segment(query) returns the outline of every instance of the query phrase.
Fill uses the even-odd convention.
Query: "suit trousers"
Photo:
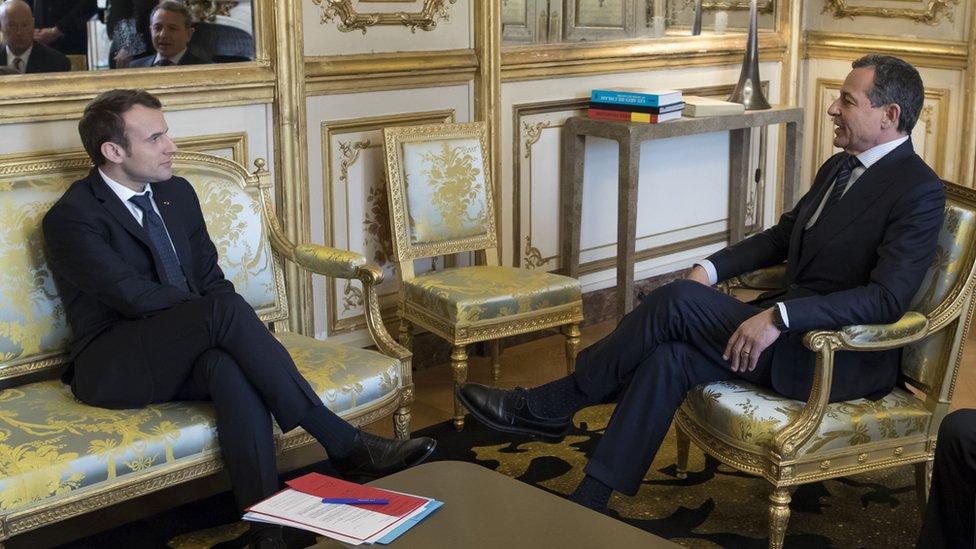
[[[936,449],[929,497],[917,546],[921,548],[976,548],[976,468],[976,409],[963,409],[954,412],[945,417],[940,426]]]
[[[691,389],[702,383],[740,378],[765,387],[771,386],[772,344],[761,354],[756,368],[751,371],[731,372],[731,363],[721,358],[728,340],[742,322],[763,310],[758,307],[738,300],[714,289],[689,280],[677,280],[651,292],[640,305],[624,317],[613,332],[578,355],[575,376],[576,386],[594,402],[609,402],[617,400],[617,405],[604,434],[586,465],[585,472],[617,491],[629,495],[635,494],[669,428],[675,413]]]
[[[278,487],[270,411],[285,433],[297,426],[314,406],[321,406],[321,401],[298,371],[289,355],[241,296],[233,292],[212,294],[180,304],[150,317],[120,322],[94,339],[75,359],[75,373],[72,385],[74,395],[87,404],[109,408],[130,408],[177,400],[212,400],[215,406],[219,444],[239,505],[246,506],[273,493]],[[138,391],[134,387],[148,387],[148,391]]]

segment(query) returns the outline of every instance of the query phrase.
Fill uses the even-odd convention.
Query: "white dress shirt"
[[[7,59],[7,66],[16,70],[23,74],[26,72],[26,68],[29,61],[29,58],[33,48],[33,44],[24,52],[18,56],[14,54],[8,46],[5,46]],[[16,66],[15,60],[19,58],[22,60],[20,68]]]
[[[178,65],[188,50],[185,48],[181,52],[169,58],[165,58],[161,56],[157,53],[152,64],[153,66],[157,66],[163,59],[168,59],[174,65]]]
[[[99,168],[99,173],[110,189],[115,193],[141,226],[144,226],[144,212],[134,202],[130,201],[131,197],[145,194],[149,195],[153,209],[162,221],[172,248],[176,252],[161,214],[153,198],[151,184],[147,183],[143,192],[136,192],[129,188],[117,182],[108,176]]]
[[[876,146],[856,155],[861,165],[856,167],[852,171],[847,187],[844,191],[845,195],[866,170],[911,137],[907,135],[902,137]],[[825,193],[817,209],[805,226],[804,230],[810,229],[818,219],[833,188],[833,182]],[[701,266],[707,273],[709,280],[709,284],[713,285],[717,283],[717,272],[713,264],[706,258],[695,264]],[[788,310],[784,302],[776,302],[784,323],[789,328]]]

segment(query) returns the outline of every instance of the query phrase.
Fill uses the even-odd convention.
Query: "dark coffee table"
[[[454,461],[442,461],[424,464],[370,483],[372,486],[434,498],[444,502],[444,506],[390,544],[390,548],[457,549],[499,548],[512,549],[530,548],[589,549],[611,547],[615,549],[636,548],[644,549],[681,547],[671,542],[504,475],[474,464]],[[341,543],[330,540],[314,546],[318,549],[348,547]]]

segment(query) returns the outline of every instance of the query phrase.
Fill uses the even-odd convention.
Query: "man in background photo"
[[[70,62],[65,55],[50,47],[34,40],[34,18],[29,5],[22,0],[5,0],[0,6],[0,30],[3,34],[5,42],[0,49],[0,65],[9,67],[20,74],[27,74],[69,71],[71,67]]]
[[[182,3],[170,0],[164,0],[153,10],[150,20],[150,32],[155,54],[135,59],[129,64],[130,68],[158,66],[191,65],[207,63],[206,61],[196,56],[187,49],[194,32],[190,12]]]

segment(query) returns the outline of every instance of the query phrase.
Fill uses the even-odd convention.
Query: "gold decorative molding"
[[[911,20],[916,23],[923,23],[934,27],[941,23],[940,16],[944,16],[947,21],[953,21],[952,5],[957,5],[959,0],[929,0],[926,9],[894,8],[875,6],[848,6],[846,0],[824,0],[824,6],[821,13],[830,12],[835,19],[847,18],[852,20],[857,17],[903,18]]]
[[[321,143],[323,202],[325,223],[323,236],[325,245],[332,246],[339,244],[336,233],[344,229],[346,242],[341,247],[353,248],[352,235],[364,234],[364,243],[370,239],[369,234],[378,235],[372,240],[382,246],[386,258],[392,258],[392,241],[382,242],[383,234],[389,240],[389,215],[368,215],[362,222],[366,224],[363,231],[353,229],[354,222],[358,227],[360,220],[351,220],[348,193],[345,198],[345,204],[335,205],[332,185],[334,171],[338,171],[336,183],[348,190],[353,184],[349,181],[348,170],[363,156],[362,152],[381,147],[382,135],[378,134],[375,140],[358,136],[350,141],[337,140],[339,136],[369,132],[378,132],[385,126],[443,123],[455,122],[455,111],[441,110],[384,116],[366,117],[335,121],[321,122]],[[326,282],[327,333],[331,336],[342,333],[353,332],[366,328],[365,312],[352,316],[340,318],[340,314],[355,308],[356,286],[343,287],[341,293],[335,279],[329,278]],[[396,317],[396,299],[398,295],[395,277],[388,278],[386,284],[394,283],[392,288],[381,293],[377,292],[385,322]],[[372,200],[382,208],[387,208],[385,173],[380,169],[381,181],[363,182],[365,195],[372,192]],[[364,255],[382,268],[395,268],[395,264],[376,256],[365,254],[367,250],[363,250]],[[338,217],[336,207],[344,208],[345,228],[332,225]],[[340,158],[334,158],[332,147],[334,143],[338,144]]]
[[[242,132],[238,133],[216,134],[178,138],[173,141],[180,150],[213,154],[217,151],[230,149],[232,159],[237,163],[243,166],[248,166],[248,154],[247,133]]]
[[[967,69],[968,47],[967,42],[950,42],[920,39],[904,40],[897,37],[863,35],[859,34],[807,31],[805,34],[803,58],[836,59],[850,62],[860,56],[870,53],[883,53],[896,56],[918,67],[963,70]]]
[[[746,11],[750,10],[750,1],[731,1],[718,0],[716,1],[708,1],[702,2],[702,11]],[[757,4],[757,13],[762,14],[770,14],[775,12],[775,4],[774,0],[766,0]]]
[[[528,209],[530,213],[528,221],[528,233],[525,239],[525,253],[520,262],[522,267],[529,269],[534,269],[546,265],[556,256],[544,257],[539,249],[532,244],[532,194],[531,169],[529,169],[528,194]],[[532,162],[532,146],[541,138],[543,130],[551,126],[551,121],[546,120],[532,124],[522,121],[522,135],[525,151],[524,156],[530,167]]]
[[[478,65],[478,60],[474,50],[459,50],[405,52],[309,57],[305,59],[307,91],[308,96],[345,93],[358,93],[383,90],[452,85],[474,80]]]
[[[430,31],[436,27],[438,20],[449,20],[448,4],[455,4],[457,0],[424,0],[422,9],[418,12],[377,12],[359,13],[353,4],[353,0],[311,0],[322,8],[321,24],[326,24],[337,20],[337,28],[344,33],[359,30],[365,35],[369,26],[381,25],[400,25],[408,27],[413,33],[418,29]]]
[[[229,16],[232,9],[239,5],[240,2],[228,0],[186,0],[185,3],[195,21],[203,21],[212,22],[216,20],[216,16]]]
[[[659,39],[617,42],[561,43],[557,44],[509,46],[501,53],[502,81],[506,82],[607,73],[635,72],[678,67],[740,65],[747,37],[744,33],[706,36],[673,36]],[[759,37],[760,62],[781,61],[788,45],[781,33],[761,30]]]

